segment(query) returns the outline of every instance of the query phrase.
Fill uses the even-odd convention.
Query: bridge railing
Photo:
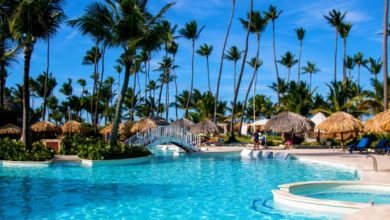
[[[200,136],[192,133],[188,130],[184,128],[177,126],[158,126],[157,128],[151,129],[137,134],[127,140],[126,141],[127,144],[131,145],[135,145],[142,146],[146,147],[151,144],[158,140],[163,138],[167,138],[179,140],[187,143],[195,147],[200,146],[200,140],[201,142]]]

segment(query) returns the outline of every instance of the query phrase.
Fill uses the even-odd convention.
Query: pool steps
[[[292,159],[292,155],[290,153],[286,152],[276,152],[264,150],[264,151],[259,150],[243,149],[240,154],[242,158],[251,159],[268,159],[283,160],[287,160]]]

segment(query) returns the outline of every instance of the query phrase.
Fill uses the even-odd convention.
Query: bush
[[[97,141],[89,141],[82,144],[78,148],[78,155],[80,158],[92,160],[99,160],[118,159],[131,158],[138,157],[147,156],[151,154],[146,148],[137,146],[131,146],[122,144],[115,146],[111,146],[103,140]]]
[[[61,142],[61,148],[59,153],[63,155],[77,155],[79,146],[85,145],[89,143],[96,143],[101,140],[100,138],[76,136],[73,136],[69,137],[65,137]]]
[[[283,140],[282,140],[281,136],[273,135],[268,135],[266,138],[266,142],[267,146],[279,146],[277,145],[283,144]]]
[[[16,140],[4,139],[0,142],[0,159],[2,160],[21,161],[47,161],[52,159],[54,155],[54,153],[52,150],[48,149],[44,146],[42,142],[37,142],[33,143],[32,148],[31,150],[27,150],[25,145],[21,142]]]

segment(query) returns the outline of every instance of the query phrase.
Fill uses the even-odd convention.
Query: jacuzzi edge
[[[290,189],[296,186],[329,184],[361,185],[374,186],[382,186],[390,188],[389,184],[372,183],[368,183],[356,181],[310,181],[306,182],[299,182],[279,185],[279,190],[272,190],[273,197],[275,202],[280,205],[284,206],[297,208],[301,210],[338,215],[347,215],[352,214],[364,208],[371,207],[371,204],[367,203],[363,203],[342,201],[319,199],[298,195],[290,193]],[[374,206],[385,206],[380,204]]]

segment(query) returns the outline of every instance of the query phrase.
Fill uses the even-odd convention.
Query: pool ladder
[[[377,160],[374,156],[370,155],[366,155],[364,160],[360,163],[359,164],[355,169],[355,172],[357,172],[357,170],[363,168],[364,166],[367,162],[369,158],[372,158],[373,164],[374,172],[377,172],[378,171]]]

